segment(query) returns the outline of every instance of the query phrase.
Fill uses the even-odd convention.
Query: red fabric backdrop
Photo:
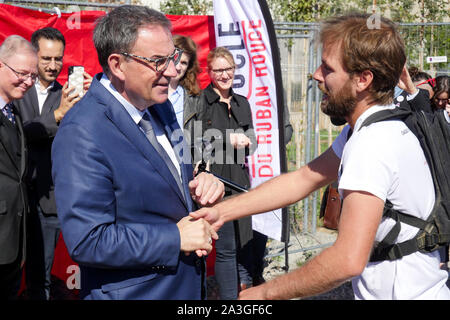
[[[68,67],[72,65],[83,65],[88,73],[93,75],[102,71],[98,61],[97,54],[92,41],[92,33],[97,19],[106,13],[102,11],[83,11],[70,14],[63,12],[60,16],[22,8],[4,4],[0,4],[0,44],[7,37],[14,34],[20,35],[30,41],[31,35],[35,30],[45,27],[54,27],[62,32],[66,40],[63,69],[57,80],[62,84],[66,83]],[[179,34],[189,36],[199,45],[198,57],[202,71],[199,77],[200,84],[202,88],[206,87],[209,81],[206,71],[206,57],[211,48],[215,48],[214,21],[212,16],[183,16],[167,15],[173,26],[173,34]],[[55,262],[52,270],[52,274],[65,282],[71,274],[67,272],[67,267],[75,264],[69,256],[62,237],[61,237],[55,252]],[[208,275],[214,274],[215,251],[208,256]]]

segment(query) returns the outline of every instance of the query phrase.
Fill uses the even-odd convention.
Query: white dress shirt
[[[54,84],[54,82],[51,83],[47,88],[43,88],[43,87],[40,82],[41,81],[36,81],[35,86],[36,91],[37,93],[39,108],[39,115],[40,113],[41,115],[43,106],[48,96],[48,93],[51,88],[53,88]]]

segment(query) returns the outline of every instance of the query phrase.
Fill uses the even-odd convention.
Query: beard
[[[328,97],[322,101],[320,108],[321,107],[322,112],[329,116],[333,119],[337,119],[339,123],[345,123],[344,118],[348,117],[356,108],[356,97],[352,93],[351,80],[348,80],[341,89],[334,93],[329,92],[322,83],[319,83],[319,89]]]

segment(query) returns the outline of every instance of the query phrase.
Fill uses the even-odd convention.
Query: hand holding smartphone
[[[68,74],[69,88],[74,88],[74,91],[70,94],[76,93],[81,97],[83,96],[84,92],[83,88],[84,76],[83,78],[84,71],[84,67],[82,66],[70,66],[68,70]]]

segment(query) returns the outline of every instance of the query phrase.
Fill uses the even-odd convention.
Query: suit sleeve
[[[93,133],[89,132],[79,124],[68,123],[61,126],[53,143],[52,154],[53,165],[52,172],[55,185],[55,197],[63,234],[70,255],[77,263],[99,268],[145,268],[155,266],[176,267],[180,253],[180,238],[177,226],[173,223],[162,223],[155,225],[148,223],[138,223],[139,220],[122,222],[117,219],[121,204],[116,201],[116,192],[133,192],[120,190],[115,182],[113,173],[106,157],[99,146],[92,139]],[[142,214],[136,211],[136,215]]]
[[[429,113],[433,112],[431,106],[431,104],[428,91],[420,88],[418,93],[412,100],[408,101],[408,102],[413,110],[420,111],[429,112]]]

